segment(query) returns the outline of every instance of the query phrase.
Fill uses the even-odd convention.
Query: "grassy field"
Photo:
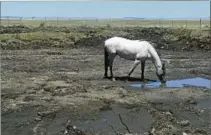
[[[17,20],[11,19],[4,19],[0,21],[3,26],[22,25],[33,27],[36,27],[43,23],[47,26],[78,26],[82,25],[93,26],[107,26],[109,25],[115,27],[132,27],[136,26],[149,27],[172,27],[176,28],[181,27],[185,28],[198,29],[209,29],[210,25],[210,21],[208,20],[198,20],[27,20],[15,19]]]

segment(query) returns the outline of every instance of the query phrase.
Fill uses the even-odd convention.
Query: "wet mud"
[[[17,50],[7,51],[5,50],[1,52],[1,90],[2,134],[7,135],[12,135],[19,134],[26,135],[30,134],[35,135],[59,135],[68,134],[77,135],[102,134],[108,135],[120,133],[125,134],[129,132],[132,134],[175,135],[187,134],[196,135],[207,135],[211,134],[211,110],[210,106],[211,92],[210,87],[199,87],[201,83],[197,80],[198,86],[167,87],[153,84],[154,88],[146,85],[154,82],[159,84],[153,64],[149,60],[146,64],[145,77],[149,80],[145,83],[140,81],[141,73],[141,66],[137,67],[131,77],[130,81],[126,82],[126,76],[133,62],[125,60],[117,57],[114,62],[113,71],[116,81],[103,78],[104,71],[103,54],[103,49],[90,49],[52,50]],[[163,49],[161,57],[166,59],[170,62],[166,65],[167,71],[167,81],[181,80],[189,78],[201,78],[210,80],[210,63],[209,52],[205,53],[195,52],[184,52],[164,51]],[[145,86],[146,87],[131,87],[134,84]]]

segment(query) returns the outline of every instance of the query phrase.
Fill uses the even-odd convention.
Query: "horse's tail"
[[[104,62],[105,72],[104,76],[106,77],[107,76],[108,64],[108,60],[109,62],[108,57],[108,52],[105,46],[104,49]]]

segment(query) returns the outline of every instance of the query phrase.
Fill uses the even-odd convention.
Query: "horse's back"
[[[151,47],[152,46],[148,41],[132,40],[120,37],[113,37],[111,38],[110,38],[106,40],[105,39],[105,44],[104,44],[106,48],[110,48],[121,49],[119,50],[123,49],[134,52],[135,51],[145,51]]]
[[[145,44],[149,44],[148,43],[147,41],[133,40],[128,39],[120,37],[114,37],[110,38],[106,40],[105,41],[105,47],[113,46],[117,46],[117,45],[127,48],[127,47],[132,48],[137,48],[135,49],[139,48],[143,48]]]
[[[115,53],[119,55],[121,57],[127,59],[133,60],[137,58],[138,57],[148,57],[148,51],[150,44],[146,41],[135,40],[131,40],[119,37],[114,37],[105,41],[105,46],[110,53]]]

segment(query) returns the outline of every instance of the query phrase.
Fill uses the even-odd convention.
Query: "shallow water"
[[[174,80],[167,81],[165,84],[161,84],[161,82],[157,81],[153,82],[149,82],[145,84],[138,83],[134,84],[132,84],[129,86],[136,88],[157,88],[161,87],[174,88],[181,88],[187,86],[198,87],[202,87],[206,88],[211,89],[211,85],[210,80],[198,77],[196,78],[190,78],[186,79]]]
[[[124,132],[127,133],[124,126],[121,123],[119,117],[119,112],[124,122],[129,128],[131,130],[134,132],[141,133],[147,132],[149,130],[151,123],[152,125],[153,119],[152,117],[146,109],[142,108],[132,109],[128,109],[118,105],[111,105],[112,109],[110,110],[105,111],[101,112],[99,119],[93,120],[81,121],[81,120],[73,122],[81,129],[85,131],[85,130],[89,130],[91,129],[96,132],[101,132],[99,133],[107,135],[106,134],[110,135],[115,134],[110,125],[109,127],[109,123],[110,124],[119,132],[124,133]]]
[[[211,98],[209,98],[211,97],[207,98],[197,101],[197,107],[204,109],[211,109]]]
[[[42,121],[34,121],[37,116],[37,112],[31,107],[22,109],[19,111],[12,113],[5,113],[2,118],[2,123],[3,129],[2,133],[5,135],[12,135],[19,134],[23,135],[34,134],[36,135],[41,134],[45,134],[47,133],[53,135],[63,135],[63,129],[65,129],[66,124],[68,120],[71,120],[73,125],[75,125],[77,128],[86,132],[100,133],[104,135],[111,135],[115,134],[111,127],[109,124],[113,126],[117,131],[123,133],[127,133],[124,127],[121,123],[119,117],[119,113],[120,113],[124,122],[129,128],[132,132],[142,133],[147,132],[150,128],[150,126],[154,120],[146,108],[142,107],[127,108],[121,105],[113,104],[110,109],[106,110],[100,112],[99,117],[84,117],[74,118],[70,117],[69,111],[62,110],[57,113],[54,118],[42,117]]]
[[[36,116],[36,112],[32,109],[34,108],[25,108],[27,109],[19,110],[18,110],[12,113],[6,113],[2,114],[2,124],[2,134],[6,135],[10,135],[21,134],[19,135],[33,134],[32,127],[33,129],[33,125],[31,123],[34,121],[33,116]]]

